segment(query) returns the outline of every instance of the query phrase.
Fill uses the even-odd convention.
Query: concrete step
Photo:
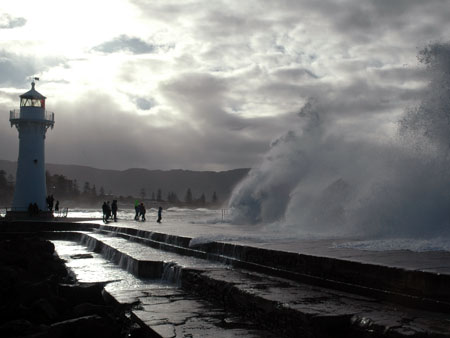
[[[383,302],[374,298],[298,282],[253,271],[229,267],[199,259],[171,253],[165,253],[147,246],[118,237],[113,237],[100,234],[84,234],[83,242],[91,248],[99,252],[137,276],[154,278],[163,277],[165,267],[173,270],[171,281],[176,281],[183,291],[175,290],[184,294],[178,299],[180,306],[165,302],[161,310],[167,317],[167,322],[176,322],[180,311],[187,306],[183,299],[196,300],[192,305],[198,313],[204,313],[201,304],[210,301],[228,311],[240,313],[240,317],[244,318],[282,336],[289,337],[429,337],[450,337],[450,321],[447,314],[410,309]],[[149,326],[164,323],[160,320],[158,308],[142,307],[141,312],[133,312],[139,320]],[[138,297],[141,304],[145,304],[143,298],[150,297],[152,302],[159,302],[156,294],[145,292]]]
[[[238,337],[242,338],[257,337],[276,338],[280,336],[264,329],[254,322],[247,320],[212,303],[199,297],[172,286],[162,287],[158,285],[150,285],[138,290],[109,290],[107,294],[118,303],[124,305],[130,302],[136,304],[131,312],[131,318],[145,328],[151,337],[231,337]]]
[[[178,275],[182,268],[196,268],[205,269],[224,268],[223,264],[200,259],[194,257],[186,256],[160,250],[116,236],[107,235],[98,233],[81,233],[80,243],[85,245],[91,250],[102,253],[105,258],[117,264],[134,275],[141,278],[156,279],[164,278],[169,282],[176,282]]]
[[[162,250],[225,263],[233,266],[263,273],[269,275],[281,277],[296,281],[359,294],[416,308],[450,313],[450,275],[377,264],[366,263],[329,257],[267,249],[234,243],[218,242],[211,242],[191,246],[192,237],[177,236],[125,227],[102,225],[98,229],[103,232],[112,234]]]
[[[131,318],[143,328],[147,337],[161,337],[165,338],[180,337],[228,337],[251,338],[261,337],[268,338],[277,338],[277,336],[249,321],[239,317],[197,296],[188,294],[174,285],[165,283],[158,280],[145,280],[134,277],[114,264],[104,259],[100,254],[91,252],[85,247],[71,241],[63,240],[53,240],[59,256],[66,260],[66,264],[81,283],[100,283],[105,286],[104,293],[105,299],[122,309],[127,309]]]

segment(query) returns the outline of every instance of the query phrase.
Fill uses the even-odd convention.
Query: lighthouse
[[[16,180],[13,202],[12,214],[18,215],[26,213],[30,204],[36,203],[40,210],[45,211],[41,214],[47,214],[46,193],[45,156],[45,138],[48,127],[53,128],[54,124],[54,113],[50,113],[45,110],[45,103],[46,97],[39,93],[35,88],[35,83],[33,80],[30,90],[20,96],[20,109],[16,110],[10,111],[10,119],[11,127],[16,126],[19,136],[19,152],[17,165]]]

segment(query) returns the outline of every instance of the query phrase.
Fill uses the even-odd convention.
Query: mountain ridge
[[[226,201],[229,197],[233,189],[247,174],[250,169],[246,168],[241,168],[224,171],[198,171],[183,169],[160,170],[160,169],[153,170],[142,168],[131,168],[123,170],[103,169],[87,166],[73,164],[73,165],[46,163],[46,170],[52,175],[64,175],[67,179],[76,180],[79,188],[82,192],[85,182],[89,182],[91,186],[95,185],[98,193],[102,186],[104,191],[119,196],[140,196],[143,188],[147,199],[151,197],[153,192],[156,195],[158,189],[162,189],[162,196],[165,200],[169,192],[175,192],[179,199],[183,200],[188,188],[191,189],[194,198],[198,198],[201,194],[205,194],[206,200],[210,201],[215,191],[220,202]],[[0,160],[0,170],[5,170],[6,173],[15,176],[17,163],[13,161]]]

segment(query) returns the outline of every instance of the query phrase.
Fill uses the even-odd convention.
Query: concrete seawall
[[[330,257],[330,249],[323,249],[327,256],[312,254],[307,250],[303,253],[271,249],[250,245],[222,242],[212,242],[191,246],[191,237],[143,230],[138,228],[102,225],[96,223],[58,222],[33,222],[21,221],[11,222],[1,221],[0,226],[0,233],[46,232],[48,237],[60,238],[63,233],[74,231],[101,231],[125,237],[133,241],[142,242],[159,249],[217,261],[290,279],[343,290],[365,294],[394,302],[398,301],[414,306],[437,309],[450,312],[450,253],[438,252],[441,259],[440,272],[426,271],[434,268],[437,264],[435,255],[431,259],[427,253],[409,253],[411,261],[423,260],[422,269],[405,267],[404,252],[379,253],[379,256],[385,256],[386,265],[379,259],[373,258],[374,264],[366,260],[356,261],[354,256],[347,260],[343,257]],[[442,266],[449,266],[449,272],[442,271]],[[402,262],[395,266],[396,262],[400,262],[399,256]],[[316,248],[316,252],[321,250]]]
[[[287,337],[295,337],[300,329],[295,322],[302,320],[301,330],[316,332],[312,337],[328,337],[334,329],[340,332],[336,337],[350,334],[355,337],[365,336],[374,329],[380,337],[392,335],[390,324],[380,319],[387,312],[395,323],[395,332],[422,332],[424,337],[450,337],[450,326],[444,319],[450,311],[450,276],[445,267],[450,265],[450,253],[442,252],[435,255],[410,253],[410,261],[405,252],[373,253],[362,252],[359,258],[355,252],[334,251],[325,246],[321,250],[319,241],[313,247],[303,243],[295,252],[282,250],[281,244],[277,249],[265,244],[212,241],[191,245],[192,237],[179,233],[144,230],[140,227],[103,225],[96,223],[54,222],[4,222],[0,223],[0,236],[20,236],[25,233],[38,233],[42,236],[53,239],[65,239],[80,242],[96,252],[101,252],[103,256],[138,277],[161,279],[170,269],[183,289],[238,312],[245,309],[242,315],[247,316],[254,312],[254,307],[259,308],[249,319],[273,332],[283,331]],[[202,267],[192,263],[182,263],[182,256],[225,264],[221,267]],[[139,310],[134,314],[136,321],[154,328],[156,324],[148,317],[156,308],[149,312]],[[413,318],[420,316],[424,319],[416,325]],[[321,325],[317,326],[316,319],[325,316]],[[122,296],[127,293],[122,293],[110,297]],[[283,328],[286,321],[290,327]],[[395,310],[399,305],[404,310]],[[427,311],[417,315],[416,311]],[[161,255],[156,252],[167,252]],[[314,315],[309,314],[314,309]]]

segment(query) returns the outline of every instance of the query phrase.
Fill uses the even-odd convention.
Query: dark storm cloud
[[[4,14],[0,16],[0,29],[10,29],[24,26],[27,22],[25,18],[21,17],[12,17],[12,16],[8,14]]]
[[[84,94],[85,100],[71,104],[47,100],[48,108],[55,112],[55,128],[48,131],[46,142],[48,162],[80,164],[103,168],[115,168],[124,169],[132,167],[141,167],[155,169],[187,168],[201,170],[220,170],[252,165],[258,159],[258,154],[265,151],[267,147],[266,139],[259,133],[263,131],[273,134],[274,128],[281,131],[286,126],[278,126],[279,122],[272,118],[265,119],[261,118],[251,121],[235,118],[223,124],[215,122],[218,117],[213,114],[206,115],[200,128],[195,124],[188,124],[185,120],[169,126],[155,126],[155,116],[138,116],[120,109],[111,97],[104,94],[90,92]],[[210,111],[194,112],[195,108],[206,109],[202,102],[194,100],[183,103],[193,120],[202,114]],[[233,125],[239,123],[247,128],[244,130],[233,130]],[[171,90],[185,90],[186,86],[181,86]]]
[[[58,58],[40,58],[33,55],[23,55],[11,53],[4,50],[0,50],[0,86],[9,86],[19,88],[27,87],[30,82],[32,77],[38,73],[44,72],[50,68],[58,65],[62,65],[66,63],[65,60]]]
[[[93,48],[93,50],[98,51],[105,53],[114,53],[122,51],[126,51],[135,54],[142,54],[153,53],[158,48],[153,45],[148,43],[137,37],[130,37],[126,35],[121,35],[111,40],[106,42],[105,42]]]
[[[24,85],[32,75],[34,75],[38,70],[33,59],[26,57],[9,53],[3,50],[0,50],[0,86],[7,86],[20,87]]]
[[[418,99],[427,80],[422,69],[415,64],[416,51],[427,41],[446,37],[450,32],[450,8],[447,1],[398,0],[344,1],[325,0],[231,1],[159,1],[131,0],[142,13],[142,22],[158,27],[140,35],[120,35],[93,48],[108,59],[110,53],[123,52],[130,54],[163,54],[165,46],[175,46],[173,55],[133,57],[123,62],[117,72],[117,87],[113,94],[103,94],[99,91],[84,93],[80,99],[69,103],[47,101],[57,115],[55,129],[47,132],[48,162],[84,164],[104,168],[142,167],[156,169],[186,168],[191,169],[226,169],[252,166],[268,148],[271,140],[302,122],[297,113],[310,96],[318,99],[329,132],[346,136],[380,134],[386,123],[391,123],[402,110]],[[28,58],[4,52],[0,53],[0,85],[22,87],[27,77],[43,69]],[[121,108],[121,102],[113,102],[122,95],[128,98],[127,108]],[[146,115],[139,117],[133,107]],[[142,78],[153,83],[148,88]],[[160,46],[148,41],[162,41]],[[0,141],[6,128],[2,125]],[[119,87],[126,83],[127,91]]]
[[[318,98],[330,131],[347,136],[377,134],[387,123],[391,123],[403,109],[417,100],[426,82],[423,71],[414,64],[398,64],[401,59],[414,60],[417,48],[428,39],[440,38],[435,34],[450,31],[450,26],[444,18],[449,12],[444,1],[339,1],[293,0],[240,2],[234,1],[205,2],[201,1],[152,1],[134,0],[144,18],[161,23],[169,23],[166,30],[184,34],[177,55],[173,60],[177,68],[170,70],[173,75],[158,83],[155,94],[159,104],[167,107],[167,115],[130,116],[114,107],[97,107],[95,102],[84,109],[98,112],[97,125],[104,127],[107,132],[100,132],[90,124],[84,128],[99,136],[92,147],[104,160],[99,166],[116,167],[115,160],[123,167],[138,166],[157,168],[226,168],[251,166],[267,148],[271,140],[302,120],[295,114],[309,97]],[[123,35],[94,48],[99,51],[110,53],[124,50],[133,53],[154,53],[158,47],[139,39]],[[140,110],[156,111],[156,100],[149,95],[129,98]],[[136,80],[141,64],[128,64],[121,74],[121,79],[128,82]],[[78,158],[83,163],[95,162],[90,146],[85,146],[86,159]],[[263,106],[268,117],[244,117],[239,114],[259,115]],[[152,122],[166,118],[167,125],[156,127]],[[114,120],[126,121],[130,127],[125,130]],[[77,138],[86,143],[89,137]],[[113,116],[108,117],[108,111],[115,111]],[[167,62],[163,67],[172,67]]]
[[[243,118],[235,114],[229,113],[226,109],[229,102],[230,85],[229,80],[208,74],[193,73],[181,74],[162,85],[160,91],[173,106],[183,111],[186,124],[191,125],[204,142],[200,148],[208,147],[211,158],[216,158],[219,153],[221,158],[226,158],[225,153],[232,157],[229,163],[235,163],[237,157],[247,165],[258,158],[258,154],[268,146],[267,140],[281,132],[292,122],[292,116],[276,117]],[[235,154],[235,149],[239,149],[239,154]],[[209,152],[205,151],[200,152],[204,154]]]

